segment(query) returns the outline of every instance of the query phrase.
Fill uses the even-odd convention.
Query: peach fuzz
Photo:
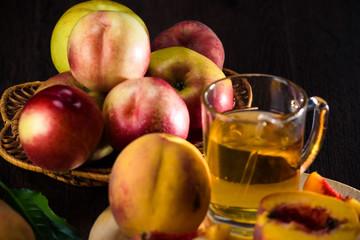
[[[19,122],[19,136],[21,144],[27,156],[31,162],[40,167],[53,170],[70,170],[78,167],[84,163],[90,156],[95,149],[100,140],[103,130],[103,120],[100,109],[96,104],[91,97],[77,87],[71,86],[56,85],[45,89],[34,95],[25,105],[20,113]]]
[[[177,23],[171,27],[165,30],[156,36],[152,42],[151,47],[153,52],[154,51],[164,48],[176,46],[182,46],[193,50],[203,55],[211,60],[221,69],[223,69],[224,62],[225,58],[225,53],[223,45],[221,41],[212,29],[203,23],[199,21],[191,20],[185,20]]]
[[[82,89],[84,88],[72,75],[70,71],[66,71],[55,75],[51,77],[45,81],[41,83],[41,84],[37,89],[35,93],[41,92],[40,91],[50,87],[56,85],[73,86]]]
[[[70,71],[70,68],[67,55],[67,49],[68,39],[71,32],[73,28],[77,21],[87,14],[95,11],[102,10],[111,10],[123,12],[127,13],[134,17],[142,26],[148,32],[147,28],[145,24],[139,16],[126,6],[115,1],[105,0],[91,0],[89,1],[84,1],[72,6],[72,7],[65,11],[56,24],[53,30],[51,37],[50,45],[51,55],[52,60],[55,67],[59,73],[67,71]]]
[[[170,84],[159,78],[147,77],[141,78],[129,79],[117,85],[109,91],[105,99],[103,107],[103,115],[105,126],[106,137],[113,148],[119,151],[132,141],[146,133],[157,132],[168,133],[186,139],[188,135],[190,121],[188,109],[184,101]]]
[[[75,79],[92,91],[107,92],[117,84],[127,79],[143,77],[148,67],[150,60],[150,42],[148,34],[140,23],[130,15],[126,13],[114,11],[96,11],[88,14],[81,18],[74,26],[69,37],[68,44],[68,57],[71,71]]]
[[[173,234],[185,233],[197,230],[206,215],[209,206],[211,186],[210,179],[210,173],[204,158],[196,147],[184,139],[163,133],[152,133],[143,136],[133,141],[120,153],[115,162],[110,176],[109,189],[109,199],[112,213],[121,230],[129,236],[133,236],[144,232],[155,231]]]
[[[192,142],[202,141],[201,95],[205,88],[215,81],[226,77],[221,69],[213,62],[208,58],[201,54],[195,51],[185,47],[179,47],[175,46],[161,49],[151,52],[151,60],[146,75],[163,79],[168,82],[174,87],[185,102],[188,108],[190,117],[190,127],[188,140]],[[228,109],[228,104],[233,105],[232,90],[231,83],[218,94],[224,97],[223,105],[224,109]]]

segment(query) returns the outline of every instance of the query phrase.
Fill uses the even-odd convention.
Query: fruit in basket
[[[70,71],[66,71],[68,72],[63,72],[55,75],[51,77],[42,83],[41,84],[37,89],[35,93],[35,94],[43,90],[52,86],[57,85],[74,86],[80,88],[84,88],[83,85],[78,82],[72,75]]]
[[[126,13],[115,11],[96,11],[88,14],[80,19],[75,25],[72,30],[68,40],[68,58],[71,71],[74,77],[87,88],[93,91],[107,92],[117,84],[127,79],[143,77],[148,67],[150,59],[150,40],[147,32],[139,22],[133,17]]]
[[[34,95],[25,105],[20,113],[19,124],[19,135],[21,144],[29,160],[36,165],[46,169],[57,170],[68,170],[76,168],[83,164],[89,157],[96,147],[101,137],[103,130],[103,122],[101,110],[90,96],[83,91],[73,86],[68,86],[57,85],[48,88]]]
[[[103,115],[107,139],[114,149],[120,150],[137,138],[148,133],[157,132],[168,133],[186,139],[189,131],[189,113],[186,104],[176,91],[172,87],[169,83],[159,78],[149,77],[129,79],[113,87],[106,97],[103,108]]]
[[[163,133],[150,133],[137,138],[121,151],[114,164],[110,175],[109,188],[109,200],[112,212],[119,227],[130,237],[144,232],[155,231],[171,234],[188,233],[197,229],[205,217],[209,206],[211,186],[209,169],[200,151],[188,141],[172,135]]]
[[[45,89],[56,85],[73,86],[78,88],[86,92],[95,102],[99,107],[100,108],[102,108],[103,103],[105,99],[106,94],[100,92],[92,91],[89,90],[79,82],[75,79],[70,71],[66,71],[68,72],[64,72],[56,74],[40,84],[40,85],[35,92],[35,94]]]
[[[50,43],[51,57],[54,65],[59,72],[70,71],[70,67],[68,62],[67,51],[67,45],[69,36],[73,27],[80,18],[91,12],[102,10],[111,10],[123,12],[127,13],[134,17],[143,27],[147,31],[147,27],[140,17],[134,13],[131,9],[117,2],[108,0],[93,0],[91,1],[85,1],[77,4],[68,9],[60,18],[56,24],[53,30]]]
[[[36,90],[35,94],[41,91],[52,86],[58,85],[71,86],[77,87],[85,91],[95,102],[101,110],[105,98],[105,94],[93,91],[89,91],[73,77],[70,71],[66,72],[59,73],[51,77],[42,83]],[[98,145],[89,158],[87,162],[92,162],[100,160],[112,153],[113,151],[112,147],[108,143],[105,136],[102,137]]]
[[[356,239],[360,232],[360,227],[359,218],[353,208],[339,199],[329,196],[307,191],[288,192],[276,193],[269,195],[262,199],[259,205],[257,219],[254,230],[254,240],[265,239],[269,240],[296,239]]]
[[[35,236],[33,231],[31,227],[20,214],[19,214],[10,206],[6,203],[4,201],[0,200],[0,239],[13,240],[18,240],[22,239],[27,240],[35,240]]]
[[[182,21],[163,31],[155,37],[152,42],[151,47],[152,51],[155,51],[164,48],[176,46],[181,46],[189,48],[209,58],[222,70],[224,62],[225,57],[225,53],[223,45],[221,41],[212,29],[203,23],[198,21],[192,20],[185,20],[187,21]]]
[[[182,47],[171,47],[158,50],[151,53],[151,59],[147,73],[148,76],[158,77],[163,79],[170,83],[177,91],[184,100],[189,110],[190,120],[189,141],[193,142],[202,139],[201,98],[201,93],[209,84],[217,80],[225,77],[224,73],[216,65],[216,64],[206,57],[188,48]],[[224,88],[224,93],[222,94],[224,102],[232,106],[233,102],[232,93],[232,89],[229,84],[228,90]]]

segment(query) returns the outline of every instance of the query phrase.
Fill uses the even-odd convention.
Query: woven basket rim
[[[28,159],[18,159],[14,154],[22,150],[18,138],[18,133],[13,130],[15,125],[17,125],[19,116],[22,108],[25,103],[24,101],[23,104],[19,103],[18,109],[12,117],[9,116],[8,104],[15,98],[13,93],[27,89],[24,91],[35,91],[39,85],[43,82],[39,81],[29,82],[12,86],[5,90],[0,101],[0,105],[1,115],[4,125],[0,132],[0,154],[5,160],[18,167],[35,172],[42,173],[52,178],[72,185],[83,186],[107,186],[109,179],[111,168],[94,168],[83,166],[73,170],[56,171],[44,169],[31,163]],[[13,155],[11,151],[16,151]],[[32,89],[34,90],[27,90]]]
[[[87,167],[85,164],[74,170],[57,171],[44,169],[31,163],[27,158],[21,147],[17,130],[18,119],[22,108],[35,92],[38,87],[44,82],[42,81],[33,81],[19,84],[12,86],[5,90],[0,100],[0,109],[1,115],[4,125],[0,132],[0,155],[8,162],[18,167],[28,170],[44,174],[52,178],[72,185],[79,186],[95,187],[98,186],[107,186],[110,178],[111,167],[102,168],[100,167]],[[223,70],[225,76],[230,76],[238,74],[235,71],[225,68]],[[202,147],[202,143],[195,144],[201,152]],[[22,159],[19,159],[16,154],[22,154]]]

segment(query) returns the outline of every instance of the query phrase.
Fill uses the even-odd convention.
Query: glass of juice
[[[202,110],[204,149],[204,154],[211,173],[212,185],[212,191],[209,216],[212,221],[231,224],[232,232],[244,236],[252,236],[259,202],[265,196],[272,193],[299,189],[299,181],[300,175],[313,161],[322,145],[327,124],[329,108],[326,102],[318,97],[308,97],[304,90],[290,81],[281,77],[263,74],[240,74],[216,81],[205,89],[202,96]],[[306,113],[313,110],[313,116],[312,126],[305,144],[304,140]]]

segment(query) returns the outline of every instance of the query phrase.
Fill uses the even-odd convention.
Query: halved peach
[[[295,191],[291,192],[284,192],[271,194],[262,199],[259,206],[257,220],[254,231],[254,240],[265,240],[314,239],[357,239],[360,233],[360,225],[358,215],[354,209],[343,201],[336,198],[308,191]]]
[[[353,198],[349,196],[343,196],[339,193],[327,182],[325,178],[316,172],[312,172],[308,177],[305,182],[303,188],[303,190],[308,191],[310,191],[330,196],[335,197],[342,200],[348,204],[353,207],[360,217],[360,202]]]

